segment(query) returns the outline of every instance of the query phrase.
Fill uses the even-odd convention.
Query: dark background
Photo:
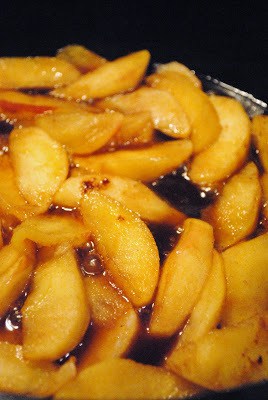
[[[146,48],[151,51],[152,61],[165,62],[175,60],[182,62],[194,70],[210,75],[246,91],[267,102],[268,98],[268,87],[266,73],[268,66],[268,32],[267,28],[268,14],[267,2],[225,1],[218,2],[196,1],[142,1],[70,1],[61,2],[37,1],[3,2],[1,6],[0,19],[0,56],[53,55],[57,49],[71,43],[82,44],[109,59],[115,58],[138,49]]]

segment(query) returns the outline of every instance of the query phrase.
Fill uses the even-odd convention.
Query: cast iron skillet
[[[252,95],[209,76],[204,74],[196,74],[201,79],[204,91],[219,95],[223,95],[235,98],[242,104],[250,117],[260,114],[268,114],[268,105],[261,100],[257,99]],[[191,397],[191,400],[268,400],[268,381],[255,384],[251,384],[237,389],[220,392],[208,392],[198,396]],[[0,393],[0,400],[41,400],[38,398]],[[111,399],[103,399],[106,400],[113,400]]]

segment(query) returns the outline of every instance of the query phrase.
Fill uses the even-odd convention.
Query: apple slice
[[[185,219],[183,227],[183,232],[177,244],[167,257],[163,265],[149,328],[150,334],[154,336],[168,337],[179,331],[192,311],[196,303],[206,281],[209,275],[212,263],[212,254],[214,238],[212,226],[200,220],[192,218]]]
[[[81,203],[81,211],[85,225],[87,226],[92,234],[96,247],[97,252],[101,255],[105,266],[111,276],[112,281],[120,288],[134,305],[138,307],[143,306],[151,302],[158,281],[159,267],[159,256],[157,247],[153,237],[149,229],[139,216],[115,200],[96,191],[92,191],[89,195],[84,197]]]
[[[37,116],[35,119],[35,125],[47,132],[49,136],[66,147],[70,153],[81,154],[89,154],[98,150],[106,144],[114,135],[118,130],[122,124],[123,119],[123,115],[119,113],[92,113],[80,111],[66,114],[48,114]]]
[[[227,178],[238,170],[246,160],[249,151],[250,143],[250,120],[242,106],[237,100],[228,97],[211,95],[210,99],[218,114],[222,128],[218,138],[211,146],[195,156],[191,164],[189,174],[192,181],[199,185],[213,185]]]
[[[56,57],[64,60],[70,63],[76,67],[83,74],[95,69],[103,65],[107,60],[94,52],[88,49],[84,46],[75,44],[71,44],[63,47],[58,50]]]
[[[215,241],[217,248],[221,251],[234,244],[248,237],[256,229],[261,205],[261,188],[258,169],[253,162],[249,162],[241,171],[229,179],[214,203],[202,212],[202,218],[212,225],[214,229]]]
[[[253,140],[256,147],[257,148],[259,157],[261,161],[263,167],[266,172],[268,172],[268,116],[266,115],[257,115],[253,117],[252,122],[252,130]]]
[[[263,316],[267,309],[268,283],[267,264],[268,266],[268,232],[255,238],[235,245],[226,250],[222,253],[225,267],[227,284],[226,301],[223,309],[222,318],[223,323],[230,325],[236,325],[256,315]]]
[[[4,246],[0,251],[0,285],[1,289],[0,296],[0,319],[5,315],[9,308],[18,299],[25,289],[27,284],[29,281],[35,265],[35,249],[34,244],[29,241],[24,241],[19,248],[11,244]]]
[[[156,73],[160,73],[158,74],[164,73],[167,71],[173,71],[183,75],[189,78],[193,84],[195,86],[201,89],[202,89],[202,84],[200,80],[192,70],[191,70],[185,65],[176,61],[171,61],[171,62],[163,64],[158,64],[156,68]]]
[[[268,220],[268,173],[264,173],[261,178],[261,183],[263,194],[263,198],[264,202],[262,211],[267,220]]]
[[[61,184],[66,178],[68,173],[69,165],[67,154],[64,148],[59,143],[54,140],[44,131],[37,127],[27,127],[29,128],[15,129],[10,133],[9,144],[10,154],[13,165],[18,186],[22,194],[30,204],[41,206],[49,206],[53,196]]]
[[[52,94],[56,96],[86,100],[87,99],[101,98],[134,89],[141,81],[146,71],[150,58],[150,53],[146,50],[141,50],[119,58],[113,61],[104,63],[103,65],[98,68],[83,75],[73,83],[64,88],[60,88],[53,91]]]
[[[117,110],[126,113],[140,112],[145,111],[150,113],[155,129],[157,129],[169,136],[175,138],[185,138],[190,135],[191,127],[186,114],[179,103],[172,94],[157,89],[146,87],[141,87],[128,94],[114,96],[97,102],[97,106],[98,106],[104,109]]]
[[[90,366],[80,372],[74,380],[63,387],[55,394],[55,399],[76,399],[86,399],[91,400],[111,399],[118,400],[127,399],[131,400],[142,399],[148,399],[155,400],[175,398],[183,398],[190,397],[201,392],[200,388],[175,375],[161,367],[146,365],[127,359],[111,359]]]
[[[192,142],[186,139],[174,140],[167,142],[154,144],[154,145],[141,149],[127,150],[119,150],[114,152],[83,157],[75,156],[73,160],[77,167],[89,173],[106,173],[139,180],[146,182],[150,182],[158,178],[159,176],[167,174],[176,169],[189,158],[192,152]]]
[[[177,344],[180,346],[187,342],[192,342],[197,340],[201,337],[206,335],[209,331],[216,327],[220,320],[220,317],[225,298],[226,290],[226,281],[223,260],[221,254],[214,249],[212,266],[210,274],[201,292],[200,296],[180,337]]]
[[[59,249],[46,261],[38,265],[35,273],[32,285],[31,290],[22,308],[23,326],[23,353],[25,358],[33,360],[57,360],[75,348],[79,343],[84,335],[89,323],[90,315],[83,279],[76,260],[73,250],[64,248]]]
[[[190,137],[193,143],[194,153],[197,153],[205,149],[217,139],[220,133],[221,129],[218,116],[213,105],[209,100],[209,96],[199,88],[195,86],[189,77],[171,70],[150,75],[146,80],[147,84],[154,88],[172,94],[180,104],[189,119],[192,128]]]
[[[33,88],[51,88],[68,84],[77,80],[80,76],[79,71],[71,64],[64,60],[54,57],[4,57],[0,59],[0,87],[4,89]]]
[[[49,362],[37,362],[26,360],[23,356],[23,347],[20,345],[11,344],[6,342],[0,342],[0,391],[20,395],[43,397],[50,397],[64,385],[76,377],[76,369],[73,356],[65,364],[59,367]]]
[[[87,192],[89,195],[92,190],[96,190],[115,199],[123,204],[128,208],[138,213],[141,219],[155,223],[161,223],[175,226],[181,224],[185,218],[184,214],[172,207],[166,202],[159,197],[143,183],[124,177],[120,177],[109,175],[96,175],[85,175],[68,178],[62,185],[54,197],[53,202],[59,205],[72,208],[79,206],[81,199]]]

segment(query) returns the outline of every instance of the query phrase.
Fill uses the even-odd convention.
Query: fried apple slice
[[[19,221],[25,220],[26,218],[43,213],[48,209],[48,205],[43,205],[41,206],[29,204],[25,199],[20,193],[18,187],[16,183],[14,171],[11,164],[10,158],[8,154],[3,154],[5,155],[0,156],[0,210],[3,215],[8,216],[13,216]]]
[[[254,163],[250,161],[242,170],[227,181],[215,203],[203,211],[202,218],[212,225],[214,229],[215,241],[217,248],[221,251],[248,237],[256,229],[258,220],[261,203],[261,188],[258,170]]]
[[[184,214],[172,207],[158,196],[144,184],[129,178],[109,175],[87,175],[68,178],[62,185],[54,197],[53,203],[66,207],[78,207],[82,198],[86,193],[90,194],[91,190],[96,190],[115,199],[123,204],[128,208],[136,212],[143,220],[155,223],[161,223],[175,226],[181,224],[185,218]]]
[[[141,50],[116,59],[114,61],[108,62],[98,68],[83,75],[73,83],[64,88],[58,88],[51,93],[56,96],[86,100],[87,99],[101,98],[134,89],[141,81],[146,71],[150,58],[150,53],[146,50]]]
[[[56,250],[54,255],[45,262],[38,265],[33,279],[31,290],[22,308],[23,326],[23,353],[26,358],[32,360],[55,360],[62,357],[77,346],[85,333],[89,323],[90,315],[83,279],[77,263],[73,249],[64,248],[63,250]]]
[[[54,140],[44,131],[37,127],[27,127],[29,128],[14,129],[11,133],[9,142],[10,154],[15,173],[16,180],[21,193],[30,204],[41,206],[49,206],[53,196],[61,184],[67,177],[69,166],[67,154],[64,148],[59,143]]]
[[[36,243],[40,246],[55,246],[66,243],[73,247],[82,245],[86,242],[89,235],[89,231],[82,222],[72,216],[60,215],[41,215],[29,218],[24,221],[14,229],[12,238],[11,240],[13,244],[19,246],[26,238]]]
[[[226,282],[224,266],[221,254],[214,250],[213,254],[212,269],[202,290],[199,298],[179,339],[178,344],[180,346],[187,342],[195,341],[209,333],[209,331],[216,327],[219,322],[222,308],[224,303],[226,291]]]
[[[59,49],[56,56],[57,58],[62,59],[72,64],[83,74],[95,69],[103,65],[107,60],[94,52],[88,49],[84,46],[75,44],[71,44]]]
[[[198,88],[202,89],[202,84],[200,80],[192,70],[191,70],[185,65],[176,61],[173,61],[168,63],[162,64],[158,64],[156,68],[156,73],[164,73],[167,71],[173,71],[182,74],[190,79],[194,86],[198,87]]]
[[[131,400],[138,399],[148,399],[155,400],[173,398],[184,398],[191,396],[200,392],[200,388],[171,373],[163,368],[149,365],[145,365],[128,359],[112,359],[92,365],[80,372],[74,380],[63,387],[55,394],[55,399],[90,399],[94,400],[109,399],[119,400],[127,399]]]
[[[121,126],[114,136],[109,144],[110,147],[122,147],[132,145],[136,146],[141,145],[152,142],[154,137],[154,129],[150,113],[148,112],[138,112],[136,113],[124,115],[123,121]]]
[[[263,315],[267,310],[268,286],[268,276],[267,272],[268,258],[268,232],[255,238],[235,245],[222,253],[225,266],[227,285],[226,299],[222,314],[222,320],[225,325],[236,325],[256,315]]]
[[[32,88],[52,88],[74,82],[80,77],[79,71],[71,64],[64,60],[54,57],[5,57],[0,59],[0,88],[5,89]]]
[[[65,146],[70,153],[81,154],[89,154],[95,152],[106,144],[113,136],[117,132],[121,125],[123,120],[123,115],[119,113],[102,113],[74,112],[76,113],[60,114],[49,114],[37,116],[35,119],[35,125],[48,133],[50,137]]]
[[[210,99],[218,114],[222,128],[221,132],[217,140],[207,149],[196,155],[191,164],[189,175],[192,181],[199,185],[212,185],[227,178],[239,169],[246,160],[249,151],[250,141],[250,120],[242,106],[237,100],[228,97],[212,95]]]
[[[97,251],[101,256],[108,271],[116,285],[121,288],[130,301],[137,307],[149,304],[152,299],[157,284],[159,271],[159,256],[157,247],[153,237],[149,229],[143,221],[133,212],[115,200],[96,191],[92,191],[89,195],[84,197],[81,203],[81,211],[85,224],[89,229],[92,234],[96,247]]]
[[[35,265],[35,248],[32,242],[25,241],[20,248],[10,244],[3,247],[0,251],[0,285],[1,289],[0,296],[0,318],[2,318],[6,313],[11,305],[19,298],[26,286],[29,280]]]
[[[150,113],[155,128],[161,131],[167,135],[174,138],[187,138],[190,134],[191,126],[185,113],[180,104],[170,93],[167,93],[157,89],[146,87],[142,87],[128,94],[120,95],[120,94],[97,102],[97,106],[106,109],[118,110],[125,113],[129,113],[146,111]]]
[[[154,88],[172,94],[180,104],[189,119],[192,128],[190,137],[193,143],[194,153],[198,153],[205,149],[217,139],[221,130],[219,119],[214,107],[209,100],[208,95],[199,88],[193,85],[193,84],[189,77],[174,71],[163,71],[159,74],[153,74],[146,78],[147,84]]]
[[[102,276],[87,276],[85,280],[86,291],[89,302],[91,313],[91,319],[93,326],[93,332],[79,362],[79,369],[83,369],[89,365],[106,359],[122,357],[129,351],[138,334],[140,326],[139,319],[131,304],[109,283],[106,277]]]
[[[76,377],[76,369],[73,356],[65,364],[59,367],[49,362],[36,362],[26,360],[23,356],[23,349],[21,345],[17,345],[4,342],[0,342],[0,390],[3,392],[21,395],[44,397],[50,397],[64,385]]]
[[[205,222],[193,218],[189,218],[185,220],[183,227],[183,232],[177,244],[167,257],[163,265],[153,310],[149,326],[150,335],[157,336],[168,337],[179,331],[192,311],[197,301],[203,287],[209,275],[212,263],[213,237],[213,230],[211,226]]]
[[[146,182],[150,182],[158,178],[159,176],[167,174],[176,169],[189,158],[192,152],[192,142],[186,139],[181,140],[175,140],[162,143],[158,143],[146,148],[131,150],[120,150],[110,153],[94,155],[87,157],[81,157],[75,156],[73,160],[77,167],[89,173],[106,173],[131,178],[135,180],[140,180]]]
[[[266,115],[258,115],[253,117],[252,122],[252,131],[253,139],[256,149],[257,147],[259,157],[263,167],[266,172],[268,172],[268,116]]]
[[[262,175],[261,179],[261,183],[263,194],[263,198],[264,202],[262,210],[264,215],[268,221],[268,173],[266,173]]]
[[[253,319],[244,324],[234,327],[225,327],[221,329],[216,329],[194,342],[190,342],[172,352],[167,359],[166,363],[168,368],[175,373],[196,384],[207,388],[211,390],[224,390],[238,387],[247,384],[263,380],[268,378],[268,346],[267,333],[264,332],[259,319]]]

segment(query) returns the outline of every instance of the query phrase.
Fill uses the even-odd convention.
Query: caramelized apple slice
[[[56,250],[54,255],[45,262],[38,265],[35,273],[31,290],[22,308],[23,326],[23,353],[25,358],[33,360],[55,360],[62,357],[76,347],[82,338],[88,326],[90,315],[84,284],[73,250],[64,248]]]
[[[210,99],[218,114],[222,128],[218,139],[207,149],[196,155],[191,164],[189,175],[192,181],[200,185],[212,185],[227,178],[239,169],[245,161],[248,154],[250,143],[250,120],[242,106],[237,100],[228,97],[211,95]]]
[[[259,157],[261,161],[263,167],[266,172],[268,172],[268,116],[266,115],[258,115],[253,117],[252,122],[252,128],[253,140],[256,147],[257,148]]]
[[[68,178],[63,184],[55,195],[53,202],[59,205],[72,208],[78,206],[84,194],[90,194],[91,190],[96,190],[111,197],[125,205],[130,209],[138,213],[142,219],[150,222],[177,225],[181,224],[185,218],[184,214],[172,207],[166,202],[159,197],[143,183],[127,178],[108,175],[99,175],[87,175]]]
[[[155,400],[173,398],[184,398],[191,396],[200,392],[200,388],[171,373],[163,368],[154,366],[141,364],[128,359],[112,359],[92,365],[81,371],[74,380],[63,387],[56,394],[55,399],[90,399],[94,400],[109,399],[119,400],[126,399],[132,400],[137,399],[150,399]]]
[[[81,210],[85,225],[87,226],[92,234],[97,250],[103,259],[106,267],[110,274],[112,279],[131,301],[137,307],[149,304],[152,299],[158,281],[159,267],[159,256],[157,246],[151,233],[144,222],[137,215],[115,200],[96,191],[92,191],[88,196],[84,197],[81,203]]]
[[[262,175],[261,179],[261,183],[263,194],[263,198],[264,202],[262,211],[267,220],[268,220],[268,173],[266,173]]]
[[[93,332],[80,360],[78,368],[83,369],[89,365],[106,359],[122,357],[129,351],[133,343],[136,339],[140,328],[139,319],[131,304],[112,286],[104,276],[89,276],[85,278],[86,291],[91,311],[91,320],[93,324]]]
[[[54,140],[44,131],[36,127],[28,127],[30,128],[14,129],[11,134],[9,142],[11,159],[13,164],[17,183],[20,190],[27,201],[31,204],[41,206],[49,206],[51,202],[52,197],[62,183],[67,177],[69,165],[66,151],[59,143]]]
[[[267,308],[268,284],[267,266],[268,262],[268,232],[255,238],[235,245],[222,253],[226,272],[227,288],[226,299],[222,315],[223,323],[230,325],[236,325],[256,315],[263,315]]]
[[[56,58],[62,59],[72,64],[82,73],[86,73],[99,67],[103,65],[107,60],[94,52],[88,49],[85,46],[74,44],[68,45],[58,50]]]
[[[211,271],[207,280],[201,292],[200,296],[180,337],[178,343],[179,346],[187,342],[195,341],[205,335],[219,323],[221,311],[224,303],[226,290],[226,281],[223,261],[221,254],[214,250],[213,255],[213,259]]]
[[[8,343],[6,342],[0,342],[0,388],[1,392],[12,393],[20,396],[22,395],[42,397],[50,397],[64,385],[76,377],[76,369],[74,361],[74,358],[70,358],[65,364],[59,367],[49,362],[28,361],[23,356],[23,350],[22,346]]]
[[[192,144],[189,140],[186,139],[182,140],[175,140],[163,143],[159,143],[143,149],[127,150],[120,150],[110,153],[88,156],[90,157],[74,157],[74,163],[83,170],[83,169],[89,173],[106,173],[148,182],[155,180],[160,176],[169,173],[180,166],[185,161],[189,158],[192,152]]]
[[[212,263],[213,237],[213,229],[209,224],[197,219],[189,218],[185,220],[183,227],[183,232],[177,244],[168,256],[163,265],[153,310],[149,328],[150,334],[156,336],[161,336],[166,337],[171,336],[181,328],[192,311],[197,301],[206,280],[209,275]]]
[[[64,145],[65,145],[69,152],[79,154],[89,154],[95,152],[106,144],[118,130],[122,124],[123,116],[119,113],[102,113],[76,112],[75,113],[61,114],[49,114],[37,116],[35,119],[35,125],[47,132],[51,138]]]
[[[156,69],[156,73],[164,73],[167,71],[173,71],[182,74],[190,79],[194,86],[195,86],[201,89],[202,89],[202,84],[199,78],[195,75],[194,71],[191,70],[185,65],[176,61],[172,61],[172,62],[157,65]]]
[[[68,243],[72,246],[79,246],[86,242],[90,231],[77,219],[71,216],[49,215],[40,215],[35,217],[29,218],[24,221],[14,229],[12,239],[11,238],[13,244],[19,246],[26,238],[36,243],[40,246],[56,246],[64,243]]]
[[[60,88],[53,91],[52,94],[62,97],[68,97],[85,100],[95,98],[101,98],[115,94],[131,90],[135,88],[139,84],[145,73],[150,59],[150,53],[146,50],[141,50],[119,58],[111,62],[107,62],[98,68],[83,75],[72,84],[64,88]]]
[[[3,154],[5,155],[0,156],[0,211],[6,216],[14,216],[16,220],[22,221],[31,216],[40,214],[44,212],[48,209],[48,204],[40,206],[36,205],[29,204],[21,194],[16,183],[14,171],[8,154]]]
[[[141,112],[144,111],[150,112],[152,120],[154,124],[154,128],[159,130],[171,137],[176,138],[185,138],[189,136],[190,132],[190,124],[186,115],[180,104],[170,93],[167,93],[160,90],[147,87],[142,87],[130,93],[123,95],[117,95],[98,102],[97,105],[105,109],[118,110],[125,113]]]
[[[23,291],[25,289],[35,265],[35,248],[32,242],[24,241],[19,248],[11,244],[4,246],[0,251],[0,285],[1,289],[0,296],[0,318],[4,316],[12,304],[19,298]]]
[[[0,58],[0,88],[8,89],[27,88],[51,88],[71,83],[78,79],[80,75],[79,71],[71,64],[55,57],[9,57],[4,58]]]
[[[222,250],[248,237],[256,229],[261,203],[261,188],[258,170],[254,163],[250,162],[237,174],[232,177],[225,185],[222,191],[214,204],[210,206],[203,212],[202,217],[214,227],[215,242],[218,249]]]
[[[225,327],[221,329],[216,329],[194,342],[190,342],[172,352],[167,359],[167,367],[172,371],[182,376],[186,379],[196,384],[212,390],[224,390],[267,379],[268,377],[268,345],[267,332],[264,331],[258,319],[253,319],[244,324],[234,327]]]
[[[194,85],[193,84],[189,77],[174,71],[163,71],[159,74],[154,74],[149,76],[146,81],[152,87],[172,94],[181,105],[186,114],[189,119],[192,128],[190,137],[193,143],[194,153],[197,153],[203,150],[213,143],[218,138],[221,129],[218,116],[206,93]]]

